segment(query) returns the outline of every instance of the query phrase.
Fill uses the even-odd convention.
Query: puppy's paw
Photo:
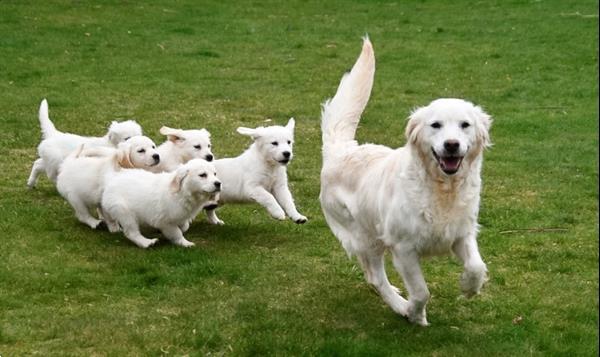
[[[226,224],[220,219],[216,217],[212,218],[209,218],[209,223],[215,225],[222,225]]]
[[[286,218],[285,213],[284,211],[280,209],[280,210],[272,212],[271,213],[272,217],[278,220],[285,220]]]
[[[138,244],[140,248],[146,249],[154,245],[158,242],[158,239],[156,238],[152,239],[146,239],[145,241],[141,242]]]
[[[189,241],[185,239],[183,239],[176,243],[176,244],[182,247],[188,248],[191,247],[195,246],[195,243]]]
[[[302,215],[299,215],[292,220],[297,224],[303,224],[307,222],[307,217],[306,217]]]

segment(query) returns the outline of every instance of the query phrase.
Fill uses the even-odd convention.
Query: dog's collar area
[[[441,169],[445,174],[450,175],[454,175],[459,169],[462,162],[463,158],[462,156],[451,155],[445,156],[439,156],[433,148],[431,148],[433,155],[438,163]]]

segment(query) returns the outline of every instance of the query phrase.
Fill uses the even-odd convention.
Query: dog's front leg
[[[277,201],[273,195],[261,187],[255,187],[250,193],[250,198],[260,204],[266,208],[273,218],[280,220],[285,220],[285,213],[283,209],[279,205]]]
[[[186,240],[181,231],[179,227],[175,226],[165,226],[160,228],[160,230],[164,236],[170,240],[174,244],[184,247],[191,247],[195,245],[193,242]]]
[[[487,268],[480,255],[476,239],[476,233],[473,232],[465,238],[462,238],[456,241],[452,248],[455,254],[463,264],[464,267],[464,271],[461,276],[460,281],[461,290],[466,297],[471,297],[479,293],[483,285],[487,280]]]
[[[404,283],[409,295],[408,304],[408,317],[409,321],[422,326],[429,326],[426,317],[426,304],[430,297],[430,293],[428,289],[422,272],[420,266],[420,261],[418,253],[411,247],[406,247],[401,244],[397,244],[392,250],[394,267],[399,271],[402,276]]]
[[[274,195],[276,199],[283,208],[287,214],[295,223],[302,224],[306,222],[307,218],[298,212],[294,203],[292,195],[288,187],[286,182],[278,182],[274,188]]]

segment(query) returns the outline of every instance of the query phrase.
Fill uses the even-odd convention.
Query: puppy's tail
[[[40,105],[39,112],[39,120],[42,132],[43,139],[46,139],[59,133],[50,119],[48,113],[48,104],[46,100],[47,99],[43,99]]]
[[[321,123],[323,146],[323,154],[325,155],[329,146],[338,143],[354,141],[356,131],[361,115],[365,108],[369,99],[373,83],[375,68],[375,60],[373,48],[371,43],[367,37],[365,37],[363,43],[362,51],[356,62],[350,72],[346,73],[342,78],[336,93],[334,97],[323,104],[321,113],[322,119]]]

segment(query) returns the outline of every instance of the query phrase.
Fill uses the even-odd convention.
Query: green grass
[[[297,1],[281,2],[169,1],[135,2],[114,0],[94,3],[83,1],[0,1],[0,232],[0,356],[35,355],[483,355],[598,355],[598,4],[594,1]],[[318,201],[320,160],[319,104],[334,94],[342,73],[353,65],[365,32],[372,38],[378,63],[374,91],[358,132],[358,140],[397,146],[404,144],[403,130],[409,110],[438,97],[463,97],[482,105],[495,119],[491,133],[495,146],[486,153],[479,245],[491,275],[482,295],[470,301],[459,297],[459,265],[451,258],[439,258],[423,263],[432,298],[428,306],[429,328],[417,328],[393,313],[367,285],[355,261],[349,260],[323,220]],[[60,130],[101,136],[110,120],[135,117],[154,141],[161,142],[158,127],[209,128],[217,157],[238,155],[249,143],[234,131],[237,126],[259,126],[269,119],[281,125],[291,116],[296,117],[296,157],[289,169],[292,190],[300,211],[310,218],[305,226],[273,221],[259,205],[225,206],[219,214],[228,225],[215,228],[199,217],[186,236],[198,245],[188,251],[165,243],[143,252],[119,234],[92,231],[76,221],[70,208],[44,177],[37,190],[27,191],[25,184],[40,136],[36,113],[41,99],[48,98],[51,116]],[[388,267],[392,281],[401,286],[398,276]]]

